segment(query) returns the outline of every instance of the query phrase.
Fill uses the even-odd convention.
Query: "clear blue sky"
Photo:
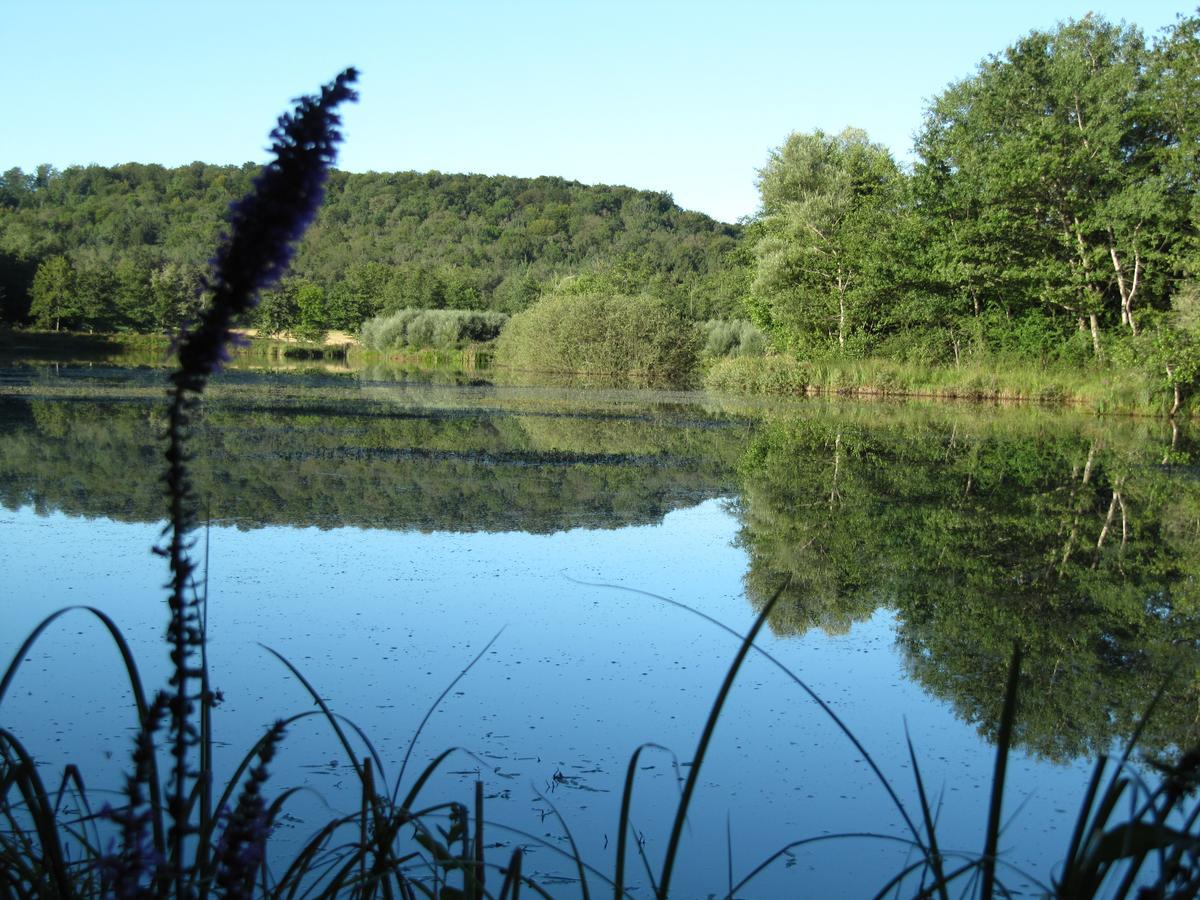
[[[351,171],[416,169],[531,176],[542,174],[670,192],[681,205],[730,221],[756,210],[755,172],[790,132],[859,126],[906,161],[927,101],[1024,33],[1093,11],[1113,21],[1132,21],[1151,36],[1195,7],[1161,0],[894,0],[890,2],[782,0],[557,2],[310,0],[13,0],[0,16],[0,77],[8,89],[7,113],[0,128],[0,168],[136,161],[163,163],[264,161],[268,131],[293,96],[310,92],[348,64],[361,69],[361,102],[345,113],[346,142],[338,166]]]

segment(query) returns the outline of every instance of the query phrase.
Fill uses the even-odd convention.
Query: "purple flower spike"
[[[354,101],[358,95],[350,87],[357,79],[357,71],[350,67],[321,89],[320,95],[298,98],[294,111],[282,115],[271,135],[273,159],[257,177],[249,194],[231,206],[231,229],[213,261],[213,272],[209,282],[212,302],[193,329],[183,336],[178,347],[180,367],[175,384],[200,392],[206,379],[218,368],[231,337],[232,321],[255,305],[260,291],[276,283],[289,266],[295,245],[315,216],[324,196],[324,185],[341,137],[336,107],[344,101]]]
[[[196,525],[196,502],[189,475],[186,445],[193,412],[209,378],[228,357],[233,321],[255,305],[260,291],[278,281],[290,262],[295,244],[315,215],[323,198],[323,188],[340,136],[335,108],[343,101],[355,99],[356,71],[351,67],[322,89],[319,96],[300,97],[293,111],[282,116],[272,134],[274,158],[255,179],[251,193],[231,206],[231,229],[215,256],[207,290],[211,300],[194,325],[181,336],[177,345],[179,367],[170,377],[165,480],[169,509],[165,546],[156,551],[167,558],[171,574],[168,585],[170,618],[167,633],[172,668],[167,739],[173,761],[165,804],[170,820],[167,867],[177,896],[187,896],[184,886],[188,871],[185,856],[187,836],[196,832],[190,798],[198,788],[198,774],[191,760],[200,738],[195,715],[197,703],[211,703],[202,689],[206,676],[201,648],[204,644],[203,598],[195,584],[195,562],[191,559],[189,534]]]

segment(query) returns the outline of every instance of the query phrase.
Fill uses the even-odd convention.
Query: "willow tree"
[[[863,130],[847,129],[835,136],[819,131],[791,134],[781,147],[773,151],[758,180],[762,203],[761,235],[756,248],[756,267],[749,300],[752,316],[789,346],[801,350],[835,346],[840,353],[850,352],[876,314],[882,287],[873,276],[877,237],[902,188],[900,172],[885,147],[870,142]]]

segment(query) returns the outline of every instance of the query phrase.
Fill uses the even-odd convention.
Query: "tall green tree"
[[[1147,82],[1147,104],[1153,113],[1146,118],[1156,123],[1162,131],[1159,142],[1162,169],[1172,189],[1190,211],[1182,237],[1186,244],[1184,268],[1191,277],[1200,276],[1200,125],[1200,10],[1193,16],[1180,18],[1156,43],[1150,58]]]
[[[65,319],[69,326],[76,314],[75,272],[66,256],[56,255],[45,260],[37,267],[32,284],[30,314],[37,326],[60,331]]]
[[[1187,210],[1178,183],[1164,169],[1162,149],[1177,140],[1161,106],[1149,96],[1151,55],[1139,30],[1089,16],[1049,32],[1033,32],[1002,53],[983,61],[976,75],[952,86],[933,102],[918,142],[917,193],[929,218],[931,239],[941,244],[942,271],[953,288],[971,297],[973,305],[994,305],[1019,314],[1034,306],[1049,317],[1079,322],[1089,333],[1094,354],[1102,355],[1102,331],[1112,326],[1137,334],[1140,308],[1164,308],[1178,270],[1181,236],[1187,233]]]
[[[770,157],[759,178],[762,206],[762,235],[756,247],[756,266],[748,304],[757,324],[775,333],[786,344],[797,349],[833,348],[846,353],[868,328],[883,296],[882,286],[871,277],[878,233],[897,203],[901,174],[886,149],[869,141],[864,131],[848,129],[835,136],[820,131],[791,135]]]
[[[149,287],[151,296],[150,307],[151,319],[153,327],[166,333],[171,333],[193,318],[198,311],[201,293],[202,273],[199,269],[182,263],[170,262],[155,269],[150,275]]]

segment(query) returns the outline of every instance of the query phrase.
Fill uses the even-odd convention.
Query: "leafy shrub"
[[[732,356],[762,356],[767,348],[767,339],[764,333],[748,320],[714,320],[705,321],[701,327],[704,339],[703,353],[706,357],[717,358]]]
[[[695,367],[700,344],[699,332],[664,301],[651,296],[559,290],[542,297],[533,307],[512,317],[497,339],[496,363],[517,370],[624,376],[640,383],[679,383],[689,378]]]
[[[361,330],[361,339],[368,348],[383,352],[397,350],[409,347],[447,349],[461,346],[468,343],[489,341],[497,337],[508,318],[506,314],[489,311],[422,309],[405,308],[388,315],[376,317],[365,322]]]

